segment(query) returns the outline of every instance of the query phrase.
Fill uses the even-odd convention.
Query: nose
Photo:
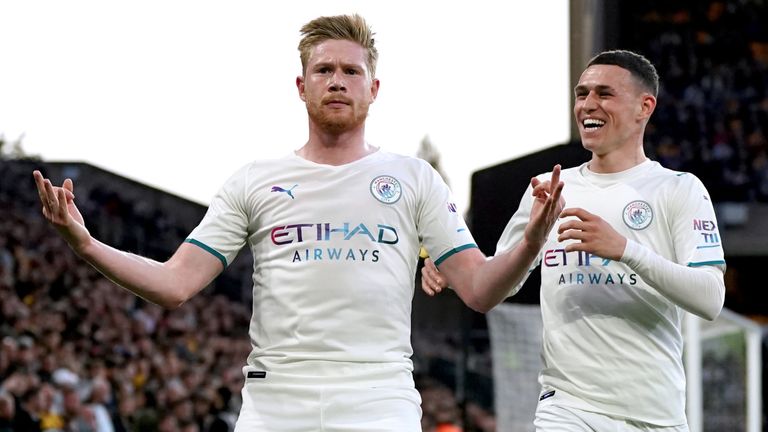
[[[582,108],[586,111],[590,112],[596,110],[598,106],[598,101],[597,103],[598,98],[594,91],[590,91],[584,99],[582,103]]]
[[[343,78],[343,74],[336,72],[331,77],[329,83],[329,91],[334,92],[346,92],[347,88]]]

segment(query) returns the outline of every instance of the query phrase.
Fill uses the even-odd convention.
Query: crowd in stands
[[[699,176],[708,188],[715,202],[768,202],[768,24],[768,6],[764,1],[754,0],[666,1],[623,2],[619,46],[643,53],[657,66],[661,80],[659,103],[649,126],[646,141],[650,155],[668,168],[692,172]]]
[[[240,406],[240,391],[243,381],[241,368],[250,349],[247,333],[251,304],[221,294],[209,287],[180,308],[169,311],[146,302],[116,286],[78,258],[42,217],[31,171],[45,165],[36,161],[0,161],[0,431],[94,432],[173,431],[190,432],[231,431]],[[156,254],[169,256],[188,231],[172,226],[180,222],[164,217],[140,217],[140,213],[155,214],[151,207],[137,213],[136,204],[121,197],[119,191],[75,191],[87,224],[94,234],[114,237],[105,240],[132,250],[143,247],[135,241],[150,236],[167,239],[166,251],[155,250]],[[419,389],[423,395],[424,430],[430,432],[474,431],[493,432],[495,419],[488,409],[470,401],[463,411],[450,386],[430,377],[427,370],[432,356],[455,357],[455,351],[425,348],[418,361]],[[134,224],[124,223],[121,214]]]
[[[41,216],[34,184],[30,182],[31,163],[0,162],[0,359],[0,430],[32,431],[229,431],[238,410],[239,391],[242,384],[241,363],[250,351],[245,329],[250,318],[249,307],[217,295],[205,295],[194,298],[183,307],[172,311],[156,307],[117,287],[75,256]],[[86,219],[97,220],[108,216],[109,208],[85,204]],[[115,220],[110,225],[118,231],[120,224]]]

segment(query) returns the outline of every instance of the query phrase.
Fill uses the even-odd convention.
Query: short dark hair
[[[610,50],[598,54],[589,61],[587,67],[595,65],[615,65],[627,70],[639,81],[641,85],[654,95],[654,97],[658,96],[659,82],[659,76],[655,67],[648,59],[641,55],[627,50]]]

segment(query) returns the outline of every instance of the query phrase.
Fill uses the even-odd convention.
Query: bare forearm
[[[502,302],[508,297],[514,294],[516,289],[528,273],[531,266],[539,253],[539,249],[523,240],[512,249],[488,260],[479,267],[473,278],[473,288],[477,296],[478,310],[486,312]]]
[[[148,301],[164,307],[173,308],[177,307],[184,303],[196,290],[192,287],[183,285],[178,271],[174,271],[172,264],[164,263],[119,250],[93,239],[89,243],[80,250],[76,252],[91,265],[111,281]]]

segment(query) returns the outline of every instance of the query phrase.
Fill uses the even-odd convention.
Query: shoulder
[[[662,166],[657,162],[654,161],[651,170],[650,177],[657,179],[661,184],[661,186],[677,190],[687,191],[694,190],[699,190],[706,191],[705,187],[699,178],[695,174],[688,172],[669,169]]]
[[[293,171],[295,162],[289,157],[277,158],[252,161],[242,164],[233,172],[226,179],[219,189],[220,193],[233,197],[243,196],[250,190],[256,187],[260,187],[276,178],[282,173]]]
[[[380,150],[374,162],[379,168],[385,168],[387,172],[408,177],[412,177],[417,180],[425,180],[426,178],[439,177],[437,171],[425,160],[415,157]]]
[[[392,152],[386,151],[382,149],[378,152],[376,160],[381,163],[390,163],[403,164],[408,166],[419,167],[427,167],[431,168],[431,165],[426,161],[422,159],[415,157]]]

